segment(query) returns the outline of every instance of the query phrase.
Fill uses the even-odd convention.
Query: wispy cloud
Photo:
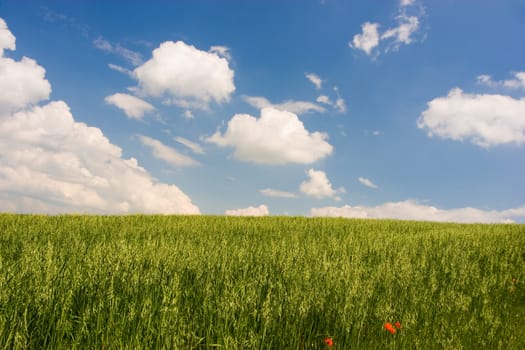
[[[41,10],[41,14],[44,20],[48,22],[52,23],[60,21],[69,21],[69,17],[62,13],[57,12],[52,10],[45,6],[42,6],[40,10]]]
[[[371,188],[376,189],[379,187],[370,180],[366,178],[360,177],[358,179],[360,183],[367,187]]]
[[[69,15],[55,11],[45,6],[41,6],[39,15],[43,18],[43,20],[49,23],[61,23],[66,26],[75,31],[78,31],[84,38],[88,38],[90,35],[90,27],[86,25],[81,23],[75,18]]]
[[[409,45],[415,41],[414,36],[419,30],[421,26],[421,18],[424,14],[424,9],[420,6],[416,6],[416,1],[412,0],[401,0],[399,5],[398,14],[396,17],[397,22],[397,26],[391,27],[380,33],[381,24],[376,22],[365,22],[361,27],[361,33],[355,34],[352,39],[348,44],[351,48],[363,51],[366,55],[375,59],[379,55],[379,51],[375,49],[383,42],[387,43],[385,52],[392,50],[397,52],[401,45]]]
[[[249,206],[251,207],[237,209],[227,210],[226,209],[225,215],[232,216],[265,216],[269,215],[269,211],[267,206],[263,204],[257,207]]]
[[[520,89],[525,89],[525,71],[521,71],[523,72],[518,72],[514,73],[514,79],[502,80],[498,81],[494,81],[490,75],[485,74],[477,76],[477,83],[483,85],[488,86],[493,88],[497,88]]]
[[[278,190],[273,189],[269,188],[265,188],[258,191],[262,194],[269,197],[288,198],[293,198],[297,197],[295,193]]]
[[[115,54],[123,58],[134,66],[137,66],[143,63],[141,54],[134,51],[128,49],[124,47],[119,44],[112,44],[108,41],[99,36],[98,38],[93,41],[94,46],[99,49],[103,51]]]
[[[317,90],[321,89],[322,84],[322,80],[319,76],[314,73],[305,73],[306,78],[315,86]]]
[[[316,102],[324,104],[333,108],[338,112],[341,113],[345,113],[347,109],[345,101],[341,96],[337,87],[335,85],[333,89],[334,90],[336,97],[335,101],[331,100],[327,95],[321,95],[317,97]]]
[[[205,152],[203,148],[199,144],[182,137],[178,136],[173,138],[175,141],[185,146],[190,149],[193,153],[200,154],[205,154]]]
[[[131,70],[115,64],[109,63],[108,66],[110,69],[126,75],[133,78],[133,74]]]
[[[412,35],[419,29],[420,23],[418,16],[407,16],[406,14],[402,14],[397,17],[398,23],[398,27],[391,28],[384,32],[381,37],[381,40],[389,39],[393,39],[388,49],[392,48],[395,52],[398,50],[401,44],[410,45],[413,41]]]
[[[334,86],[334,92],[336,93],[337,97],[337,98],[334,105],[335,109],[342,113],[345,113],[347,109],[345,101],[341,96],[339,92],[339,90],[337,86]]]
[[[341,207],[332,207],[312,208],[310,214],[314,216],[344,217],[355,218],[383,218],[409,220],[439,221],[444,222],[487,223],[507,223],[512,222],[516,219],[521,219],[525,218],[525,206],[499,211],[488,211],[470,207],[450,209],[443,209],[431,206],[421,204],[414,200],[406,200],[399,202],[390,202],[374,206],[355,206],[345,205]]]
[[[230,48],[225,46],[220,46],[216,45],[218,46],[211,46],[209,51],[210,53],[214,53],[220,56],[221,57],[223,57],[229,61],[233,58],[232,57],[230,53]]]
[[[196,165],[199,163],[187,156],[182,154],[173,148],[170,147],[157,140],[147,136],[139,135],[138,137],[142,144],[150,148],[154,157],[163,161],[171,165],[180,166],[189,166]]]
[[[332,105],[332,102],[328,96],[325,95],[321,95],[317,97],[316,102],[325,104],[330,105]]]
[[[275,104],[271,103],[268,99],[258,96],[242,96],[245,101],[252,106],[258,109],[262,109],[268,107],[272,107],[281,110],[290,112],[296,114],[302,114],[310,112],[316,112],[323,113],[326,111],[324,107],[309,101],[299,101],[291,100],[285,101],[281,103]]]

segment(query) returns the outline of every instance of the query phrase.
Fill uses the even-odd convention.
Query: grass
[[[0,349],[123,349],[127,348],[212,349],[326,349],[324,338],[332,337],[336,349],[525,349],[525,225],[469,225],[379,220],[357,220],[287,217],[245,218],[198,216],[39,216],[2,214],[0,218]],[[392,335],[382,327],[387,322],[401,322],[402,328]]]

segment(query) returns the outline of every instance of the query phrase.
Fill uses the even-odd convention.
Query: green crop
[[[335,349],[525,349],[525,225],[470,225],[380,220],[358,220],[286,217],[244,218],[200,216],[41,216],[0,214],[0,349],[217,349],[327,349],[325,338],[331,338]],[[386,322],[401,324],[393,335],[383,328]]]

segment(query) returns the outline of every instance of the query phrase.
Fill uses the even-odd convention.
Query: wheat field
[[[508,224],[494,225],[291,217],[248,218],[209,216],[96,216],[74,215],[47,216],[1,214],[0,219],[0,349],[9,349],[427,349],[525,349],[525,225]],[[388,322],[400,327],[391,333],[384,328]]]

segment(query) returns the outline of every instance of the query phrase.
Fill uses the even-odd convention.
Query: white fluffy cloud
[[[147,136],[139,135],[139,139],[142,144],[150,148],[154,157],[163,161],[171,165],[180,166],[190,166],[199,164],[195,160],[179,152],[175,149],[168,146],[157,140]]]
[[[1,18],[0,19],[0,55],[3,55],[3,51],[4,49],[15,50],[16,48],[16,41],[15,37],[10,31],[5,21]]]
[[[271,107],[277,109],[290,112],[298,115],[310,112],[317,112],[322,113],[326,111],[323,107],[314,103],[306,101],[298,101],[290,100],[283,102],[279,104],[273,104],[267,99],[263,97],[257,96],[243,96],[243,99],[249,104],[254,107],[258,109],[262,109],[267,107]]]
[[[361,26],[362,30],[362,34],[356,34],[353,38],[352,43],[349,43],[350,47],[362,50],[368,55],[370,55],[373,49],[379,45],[379,35],[378,31],[379,23],[374,23],[366,22]]]
[[[35,60],[25,57],[18,61],[3,56],[3,49],[15,50],[16,38],[9,30],[4,20],[0,18],[0,99],[0,115],[10,113],[20,109],[26,106],[48,98],[51,91],[51,87],[49,83],[45,78],[45,69],[39,65]]]
[[[519,72],[515,73],[515,79],[505,80],[503,83],[504,86],[508,88],[519,89],[525,89],[525,72]]]
[[[511,222],[516,219],[525,219],[525,206],[517,208],[500,211],[487,211],[468,207],[447,210],[421,204],[413,200],[405,200],[407,201],[385,203],[374,207],[358,206],[352,206],[312,208],[310,212],[311,216],[324,216],[337,217],[360,218],[383,218],[409,220],[414,220],[470,223]]]
[[[406,6],[410,6],[414,4],[415,2],[415,0],[401,0],[400,2],[400,6],[404,7]]]
[[[345,189],[342,187],[338,189],[333,189],[330,181],[329,181],[325,172],[312,169],[309,169],[307,173],[310,179],[303,181],[300,185],[300,191],[306,195],[320,199],[325,198],[333,198],[336,200],[341,200],[337,195],[340,193],[345,193]]]
[[[189,120],[194,118],[193,112],[190,110],[185,110],[183,114],[183,117]]]
[[[75,212],[108,213],[176,213],[197,214],[199,210],[177,186],[156,182],[146,170],[139,166],[134,158],[124,159],[120,148],[110,143],[101,130],[75,121],[66,103],[58,100],[39,107],[31,105],[48,97],[50,90],[49,82],[44,78],[45,70],[34,61],[27,58],[17,61],[1,58],[0,88],[4,97],[3,85],[17,91],[22,97],[16,95],[2,105],[3,110],[0,114],[0,148],[2,152],[0,159],[0,211],[52,213]],[[6,28],[2,19],[0,23],[0,35],[4,41]]]
[[[47,99],[51,91],[51,87],[49,83],[45,78],[45,69],[39,65],[32,59],[24,57],[19,62],[9,58],[0,57],[0,92],[0,114],[12,112],[22,108],[26,105],[36,103],[42,100]]]
[[[375,184],[370,180],[366,178],[360,177],[359,176],[358,181],[362,184],[370,188],[376,189],[379,187]]]
[[[251,206],[247,208],[235,209],[230,210],[226,210],[225,215],[232,216],[265,216],[269,215],[269,211],[267,206],[265,205],[259,205],[261,206],[255,207]]]
[[[279,190],[272,189],[270,188],[265,188],[267,189],[263,189],[259,190],[260,193],[266,196],[272,197],[283,198],[294,198],[297,196],[293,193]]]
[[[495,88],[499,87],[503,87],[511,89],[525,89],[525,72],[517,72],[514,74],[515,78],[501,81],[494,81],[490,75],[483,74],[478,76],[477,79],[478,83],[484,85]]]
[[[321,89],[322,84],[322,80],[319,76],[314,73],[305,73],[306,78],[315,86],[317,90]]]
[[[208,109],[211,102],[221,103],[229,101],[231,94],[235,91],[234,78],[234,72],[229,66],[227,59],[220,57],[217,53],[202,51],[181,41],[176,42],[168,41],[161,44],[152,54],[152,58],[134,70],[134,74],[139,83],[139,91],[146,95],[157,97],[165,97],[167,102],[189,109],[193,108]]]
[[[517,99],[509,96],[494,94],[472,94],[464,93],[460,88],[453,88],[446,97],[435,98],[428,103],[428,107],[422,114],[418,120],[418,127],[428,131],[429,136],[435,135],[439,137],[462,141],[469,141],[481,147],[489,147],[501,144],[515,144],[520,145],[525,143],[525,98]]]
[[[255,163],[270,164],[279,164],[294,163],[307,164],[312,163],[332,153],[333,148],[327,141],[327,135],[319,132],[310,133],[296,115],[292,113],[272,108],[263,108],[259,119],[246,114],[237,114],[228,122],[227,129],[223,134],[219,131],[205,140],[223,147],[231,146],[235,148],[233,155],[236,159]]]
[[[145,113],[154,111],[155,107],[143,100],[134,96],[128,94],[120,93],[116,93],[105,98],[106,103],[114,105],[124,111],[127,116],[133,119],[142,119]]]
[[[66,103],[59,101],[20,112],[0,120],[0,149],[4,150],[0,159],[0,211],[60,213],[61,212],[124,213],[138,212],[145,213],[181,213],[196,214],[200,211],[178,187],[157,182],[132,158],[123,160],[121,149],[110,142],[99,129],[75,122]]]

